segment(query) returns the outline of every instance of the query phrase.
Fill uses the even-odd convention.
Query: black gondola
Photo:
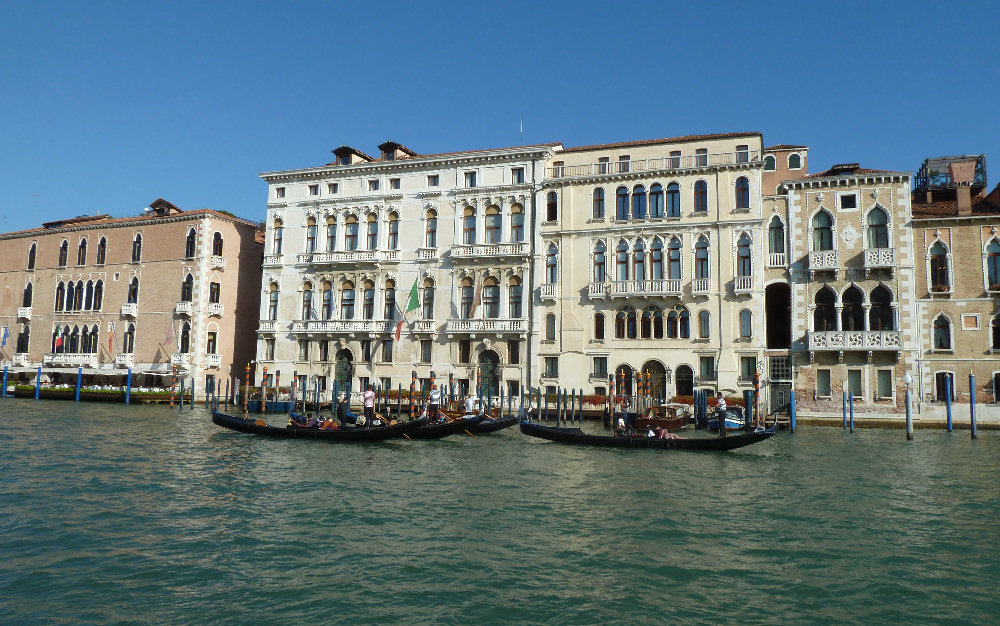
[[[467,431],[471,432],[470,428],[482,419],[481,415],[460,418],[453,421],[430,423],[424,425],[419,428],[407,433],[410,439],[436,439],[455,434],[462,433]]]
[[[468,428],[469,432],[475,434],[482,434],[496,432],[510,427],[518,422],[518,417],[515,415],[504,418],[496,419],[484,419]]]
[[[556,442],[590,446],[624,448],[642,448],[680,450],[731,450],[754,444],[772,437],[776,430],[776,425],[762,431],[723,437],[685,438],[678,437],[663,439],[643,436],[635,437],[584,434],[580,428],[559,428],[531,422],[521,422],[520,429],[524,434]]]
[[[222,427],[241,432],[279,438],[315,439],[338,442],[380,441],[392,438],[411,436],[413,432],[425,426],[427,420],[423,418],[413,421],[403,422],[393,426],[365,428],[344,428],[333,430],[326,430],[318,428],[295,428],[261,425],[243,418],[222,413],[214,410],[212,419],[214,423]]]

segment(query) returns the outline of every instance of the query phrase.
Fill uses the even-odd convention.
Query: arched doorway
[[[791,345],[791,297],[789,284],[784,283],[776,283],[765,286],[765,308],[766,344],[768,349],[789,349]]]
[[[681,365],[677,367],[675,374],[675,392],[677,396],[693,396],[694,385],[693,384],[693,371],[691,367],[687,365]]]
[[[653,398],[657,398],[665,397],[666,391],[666,373],[664,365],[658,361],[651,360],[646,362],[642,367],[642,373],[650,375],[651,390],[650,392]]]
[[[340,349],[336,355],[336,360],[334,378],[337,385],[340,390],[344,390],[350,385],[353,371],[353,355],[349,349]]]
[[[628,365],[624,364],[617,367],[615,373],[615,382],[617,395],[632,396],[634,387],[633,374],[633,369]]]
[[[498,394],[500,378],[499,356],[495,351],[489,350],[484,350],[479,357],[479,371],[481,387],[481,394],[485,396],[494,396]]]

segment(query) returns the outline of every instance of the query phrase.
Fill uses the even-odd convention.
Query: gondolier
[[[439,410],[441,394],[436,384],[431,386],[431,389],[428,397],[429,403],[429,419],[432,423],[438,421],[439,417]]]

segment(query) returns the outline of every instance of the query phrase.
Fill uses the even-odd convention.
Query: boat
[[[473,425],[468,429],[471,434],[482,434],[500,431],[510,427],[518,422],[518,418],[515,414],[504,418],[486,418]]]
[[[682,404],[677,406],[661,406],[651,407],[646,417],[642,417],[635,420],[635,426],[636,430],[645,430],[651,428],[659,427],[666,430],[677,430],[686,427],[691,421]]]
[[[745,429],[745,422],[741,407],[728,407],[726,411],[725,423],[727,431],[733,431]],[[711,431],[718,432],[719,428],[719,421],[717,415],[712,415],[707,422],[707,429]]]
[[[250,420],[213,410],[212,420],[216,425],[240,432],[278,438],[315,439],[339,442],[377,441],[408,436],[425,425],[427,420],[421,419],[399,423],[384,427],[360,428],[351,427],[332,430],[316,428],[290,427],[280,427],[269,425],[260,420]]]
[[[561,428],[544,425],[533,422],[522,421],[520,425],[521,432],[527,435],[561,443],[601,447],[682,450],[731,450],[754,444],[772,437],[776,431],[776,422],[770,428],[744,434],[701,438],[687,438],[675,436],[668,438],[652,438],[644,436],[613,436],[588,434],[577,428]]]
[[[412,431],[407,431],[408,437],[412,439],[437,439],[458,433],[471,432],[470,428],[482,420],[482,415],[471,415],[450,421],[431,423],[427,423]]]

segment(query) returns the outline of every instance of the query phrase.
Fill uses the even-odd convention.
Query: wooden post
[[[243,396],[243,402],[244,414],[248,413],[249,399],[250,377],[250,366],[248,362],[245,367],[244,391]]]
[[[124,402],[126,405],[130,404],[130,394],[131,384],[132,370],[130,366],[127,371],[127,375],[125,391],[125,398]]]
[[[175,363],[172,367],[171,385],[170,408],[173,408],[175,403],[175,396],[177,381],[177,367]]]
[[[261,412],[266,414],[267,392],[267,367],[265,364],[262,368],[261,393]]]

